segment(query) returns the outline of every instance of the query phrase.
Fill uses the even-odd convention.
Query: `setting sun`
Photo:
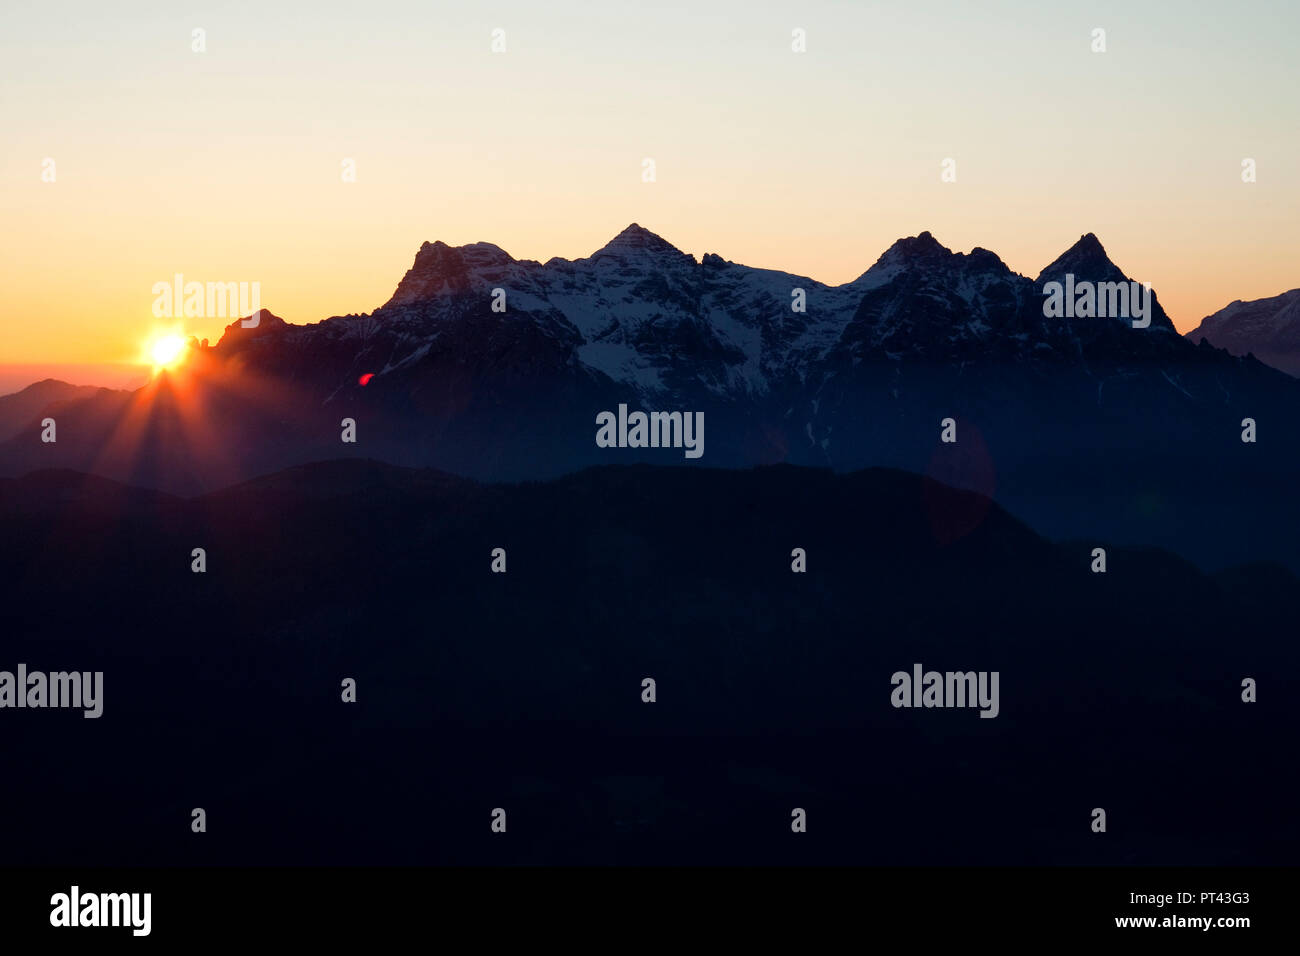
[[[185,353],[187,341],[184,336],[176,334],[163,334],[153,339],[148,346],[148,353],[155,370],[167,369],[179,364]]]

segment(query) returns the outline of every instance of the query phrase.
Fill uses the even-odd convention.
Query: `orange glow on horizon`
[[[1066,26],[1046,5],[1014,0],[989,17],[972,4],[807,4],[808,50],[794,52],[782,4],[657,4],[651,16],[626,4],[603,4],[600,16],[509,0],[491,6],[520,34],[503,55],[490,55],[478,4],[320,4],[321,13],[293,27],[256,4],[221,4],[219,36],[248,38],[197,55],[170,17],[123,13],[83,1],[66,4],[8,4],[0,15],[6,149],[0,151],[0,262],[1,365],[155,364],[138,350],[148,322],[183,317],[186,335],[217,342],[238,309],[188,306],[187,285],[259,284],[259,304],[296,326],[376,310],[390,298],[424,242],[493,243],[521,261],[586,258],[635,221],[683,251],[838,285],[855,280],[897,240],[927,231],[952,251],[991,250],[1014,272],[1033,278],[1085,233],[1094,233],[1126,276],[1150,284],[1180,332],[1233,302],[1278,296],[1300,283],[1300,197],[1293,158],[1300,155],[1300,125],[1294,122],[1300,4],[1248,2],[1250,16],[1184,16],[1178,3],[1123,4],[1123,40],[1101,55],[1090,48],[1090,24]],[[180,300],[151,312],[159,285],[177,290]],[[345,81],[340,62],[374,82]],[[437,124],[411,124],[419,111],[435,111]],[[941,178],[946,157],[957,163],[950,182]],[[772,116],[798,116],[798,133]]]

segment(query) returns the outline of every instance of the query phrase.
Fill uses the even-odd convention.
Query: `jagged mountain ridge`
[[[721,426],[712,461],[733,464],[789,460],[846,467],[910,462],[864,454],[840,421],[844,388],[890,389],[869,399],[903,407],[935,395],[934,373],[1015,363],[1021,374],[1056,387],[1073,382],[1077,394],[1066,401],[1102,402],[1108,377],[1123,383],[1134,374],[1132,363],[1191,360],[1196,352],[1180,339],[1154,296],[1151,328],[1138,330],[1117,319],[1073,320],[1044,317],[1042,284],[1073,268],[1080,279],[1123,280],[1094,235],[1086,235],[1034,280],[1012,272],[994,253],[978,248],[967,254],[948,251],[929,233],[897,241],[858,279],[837,287],[783,272],[750,268],[708,253],[699,261],[634,223],[586,259],[517,260],[490,242],[457,247],[425,242],[389,301],[370,315],[338,317],[311,326],[291,327],[273,318],[252,332],[234,322],[212,352],[223,359],[238,358],[265,375],[313,382],[326,401],[376,399],[389,419],[415,419],[426,443],[476,445],[475,459],[434,459],[431,463],[488,477],[504,476],[480,452],[507,443],[519,418],[501,422],[490,409],[543,404],[564,419],[515,474],[522,477],[600,461],[588,448],[554,453],[580,422],[621,402],[648,408],[707,410]],[[1194,396],[1171,376],[1155,383],[1172,400],[1217,401],[1223,390],[1213,384]],[[367,371],[375,375],[364,394],[354,382]],[[529,434],[547,434],[551,424],[533,421]]]
[[[1236,364],[1198,352],[1179,339],[1154,294],[1151,328],[1132,330],[1124,320],[1047,318],[1043,312],[1043,285],[1072,271],[1081,279],[1118,282],[1126,278],[1089,233],[1034,279],[1014,273],[992,252],[953,253],[927,233],[897,241],[857,280],[835,287],[783,272],[745,267],[708,253],[699,261],[634,223],[586,259],[517,260],[490,242],[457,247],[425,242],[388,302],[371,314],[340,316],[309,325],[290,325],[265,309],[255,329],[234,321],[216,345],[200,347],[209,368],[215,365],[303,387],[305,405],[382,395],[381,404],[403,395],[409,412],[454,420],[487,390],[556,389],[570,397],[598,394],[654,407],[723,406],[784,415],[811,399],[802,433],[826,432],[830,424],[815,398],[829,382],[862,377],[864,362],[873,385],[891,382],[890,399],[905,402],[906,365],[953,370],[1015,363],[1029,377],[1083,375],[1102,403],[1106,374],[1128,379],[1142,363],[1213,364],[1230,376]],[[1166,374],[1164,388],[1205,405],[1221,401],[1226,390],[1217,382],[1199,394]],[[817,444],[835,465],[834,441],[824,436]],[[358,379],[369,372],[369,391],[360,392]]]
[[[489,311],[493,288],[505,292],[507,312],[526,316],[589,370],[635,390],[645,400],[687,399],[698,389],[720,399],[756,399],[807,381],[839,346],[860,357],[864,346],[891,358],[960,359],[975,354],[1041,358],[1045,349],[1073,359],[1091,337],[1068,322],[1043,318],[1041,285],[1068,267],[1103,282],[1123,278],[1090,233],[1045,270],[1037,281],[1011,272],[994,253],[977,248],[968,255],[948,251],[928,233],[896,242],[858,280],[832,287],[807,277],[737,265],[711,253],[699,261],[635,223],[585,260],[516,260],[490,242],[452,248],[440,242],[424,244],[391,299],[372,316],[397,333],[397,349],[378,372],[382,375],[420,360],[434,343],[417,333]],[[1153,328],[1160,332],[1174,331],[1157,300]],[[804,311],[793,310],[795,290],[802,290]],[[966,313],[965,321],[945,325],[955,312]],[[940,326],[927,327],[927,316]]]
[[[428,414],[429,387],[456,391],[439,402],[435,417],[464,415],[466,379],[507,393],[482,399],[494,404],[529,401],[521,389],[535,389],[560,409],[606,394],[602,408],[617,400],[658,408],[708,408],[751,421],[733,452],[736,461],[785,459],[794,445],[808,444],[810,461],[857,466],[872,463],[835,444],[832,420],[820,409],[819,388],[865,361],[876,380],[891,379],[891,400],[912,383],[901,367],[906,361],[955,365],[1018,362],[1030,374],[1059,378],[1061,362],[1087,374],[1083,387],[1100,400],[1106,375],[1129,378],[1128,360],[1192,359],[1154,296],[1151,328],[1134,331],[1122,321],[1046,319],[1041,285],[1069,269],[1096,282],[1123,279],[1093,234],[1086,235],[1034,280],[1011,272],[994,253],[978,248],[967,254],[949,252],[928,233],[896,242],[858,280],[831,287],[807,277],[747,267],[708,253],[699,261],[635,223],[586,259],[517,260],[490,242],[457,247],[425,242],[390,300],[370,315],[337,317],[312,326],[293,327],[275,321],[251,333],[234,323],[213,350],[223,358],[234,355],[269,374],[321,380],[330,397],[355,391],[354,379],[371,371],[372,384],[408,397],[421,390],[419,414]],[[752,421],[775,416],[784,422],[775,429]],[[1215,384],[1199,399],[1214,402],[1222,390]],[[1187,393],[1183,384],[1165,382],[1158,387]],[[783,421],[798,408],[799,423]]]
[[[1292,375],[1300,376],[1300,289],[1293,289],[1280,295],[1246,302],[1236,300],[1220,310],[1204,318],[1198,326],[1187,333],[1187,338],[1196,343],[1203,341],[1236,355],[1252,354],[1260,360]]]
[[[831,346],[865,284],[864,279],[834,288],[808,278],[738,266],[710,253],[699,261],[634,223],[589,257],[573,261],[553,258],[546,263],[515,259],[488,242],[453,248],[440,243],[424,244],[390,300],[373,315],[383,323],[407,330],[491,310],[492,289],[505,290],[507,314],[526,315],[564,347],[572,349],[577,364],[637,391],[644,398],[664,398],[701,388],[719,399],[761,396],[780,387]],[[416,340],[411,351],[385,366],[386,372],[418,358],[426,342]],[[808,311],[796,314],[791,307],[793,289],[804,289]]]
[[[490,480],[542,479],[599,463],[688,464],[679,450],[598,448],[594,417],[623,403],[634,409],[702,412],[707,425],[701,466],[740,467],[784,461],[846,470],[883,465],[926,474],[995,496],[1048,535],[1075,535],[1098,527],[1129,534],[1156,543],[1190,554],[1206,546],[1174,508],[1152,510],[1149,502],[1179,496],[1180,506],[1207,508],[1243,482],[1268,483],[1296,475],[1300,432],[1291,421],[1300,383],[1266,366],[1178,336],[1153,293],[1151,326],[1139,329],[1123,318],[1053,318],[1044,313],[1044,285],[1072,273],[1076,282],[1125,280],[1094,235],[1088,233],[1034,279],[1013,272],[991,251],[952,252],[927,232],[897,241],[856,280],[834,287],[783,272],[750,268],[709,254],[698,260],[635,223],[585,260],[518,261],[495,245],[424,243],[389,301],[373,312],[293,326],[265,309],[255,329],[233,321],[216,345],[196,345],[185,369],[123,399],[86,401],[62,410],[59,445],[41,446],[33,425],[1,447],[6,474],[62,466],[180,493],[196,493],[301,463],[352,454]],[[1241,523],[1232,561],[1300,558],[1261,509],[1262,536]],[[1248,415],[1268,424],[1260,446],[1242,446],[1239,423]],[[939,422],[957,419],[962,440],[949,449],[939,444]],[[357,422],[358,443],[340,444],[342,419]],[[794,310],[801,289],[806,311]]]

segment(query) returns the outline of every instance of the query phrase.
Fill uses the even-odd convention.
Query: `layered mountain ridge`
[[[1300,375],[1300,289],[1293,289],[1276,296],[1250,301],[1237,300],[1202,320],[1198,327],[1187,333],[1187,338],[1195,343],[1205,342],[1236,355],[1252,354],[1261,360],[1293,375]]]
[[[233,321],[216,345],[196,345],[185,368],[135,393],[96,397],[61,408],[58,444],[42,444],[34,420],[0,446],[6,475],[47,467],[71,468],[182,494],[199,493],[297,464],[352,454],[488,480],[541,479],[597,464],[637,462],[731,468],[785,462],[849,470],[874,466],[901,468],[998,497],[1049,536],[1103,527],[1132,531],[1154,521],[1151,540],[1187,554],[1201,547],[1174,510],[1150,504],[1183,496],[1189,506],[1208,507],[1238,480],[1274,481],[1297,472],[1300,427],[1291,422],[1300,384],[1272,367],[1178,336],[1153,291],[1147,328],[1123,316],[1065,318],[1044,308],[1048,283],[1129,283],[1093,233],[1085,234],[1034,279],[1015,273],[992,251],[951,252],[928,232],[896,241],[857,279],[836,287],[777,270],[751,268],[710,253],[698,259],[635,223],[584,259],[517,260],[493,243],[423,243],[389,301],[371,313],[294,326],[264,309],[255,328]],[[690,461],[676,448],[607,448],[596,443],[596,415],[622,405],[635,409],[702,413],[706,426],[703,456]],[[1238,551],[1221,559],[1291,558],[1295,545],[1281,540],[1258,554],[1242,526]],[[1260,421],[1258,444],[1240,441],[1246,417]],[[940,442],[941,421],[957,423],[957,443]],[[355,422],[356,443],[343,443],[343,419]]]

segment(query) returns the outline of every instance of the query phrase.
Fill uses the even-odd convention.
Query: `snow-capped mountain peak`
[[[1064,270],[1076,270],[1078,278],[1114,282],[1124,278],[1093,234],[1085,234],[1035,281],[1011,271],[996,254],[979,246],[966,253],[949,250],[928,231],[895,241],[860,278],[837,287],[775,270],[751,268],[711,253],[698,260],[645,227],[633,222],[590,256],[582,259],[518,260],[486,241],[457,247],[441,242],[424,242],[389,302],[369,320],[363,346],[392,337],[380,372],[410,371],[434,349],[529,338],[557,350],[554,359],[631,390],[646,402],[751,401],[817,378],[842,361],[971,362],[989,359],[1035,361],[1081,355],[1085,350],[1126,351],[1135,330],[1117,327],[1108,332],[1085,319],[1066,321],[1044,318],[1042,282]],[[1154,327],[1169,324],[1157,306]],[[350,326],[334,334],[351,342]]]

